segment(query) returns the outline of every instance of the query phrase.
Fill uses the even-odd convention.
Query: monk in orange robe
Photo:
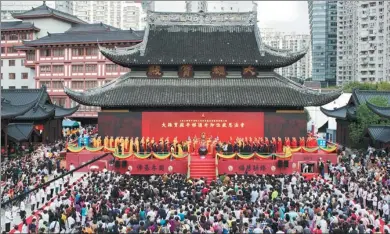
[[[305,141],[304,137],[300,137],[299,147],[300,146],[301,147],[305,147]]]
[[[135,143],[135,152],[138,153],[139,153],[140,150],[139,139],[137,136],[135,139],[134,145]]]
[[[102,142],[101,137],[100,135],[97,139],[97,147],[101,147],[102,146]]]
[[[131,137],[129,145],[129,153],[132,154],[133,154],[134,150],[133,148],[134,146],[134,142],[133,137]]]
[[[120,141],[119,137],[116,137],[114,143],[114,148],[118,148],[116,147],[118,146]]]
[[[196,152],[197,150],[198,141],[196,135],[193,140],[193,152]]]
[[[188,152],[191,153],[193,152],[193,146],[192,142],[190,138],[187,139],[187,144]]]
[[[291,148],[297,148],[297,141],[295,137],[292,137],[291,146]]]
[[[285,139],[285,146],[290,147],[291,147],[290,140],[289,136],[288,138],[287,136]]]
[[[277,145],[277,152],[283,152],[283,145],[282,140],[279,136],[278,138]]]
[[[109,140],[107,135],[104,139],[104,146],[105,148],[109,148]]]
[[[114,139],[112,135],[109,141],[109,147],[111,148],[115,148],[114,141]]]
[[[125,137],[124,144],[124,148],[126,152],[128,152],[129,146],[129,138],[127,137]]]

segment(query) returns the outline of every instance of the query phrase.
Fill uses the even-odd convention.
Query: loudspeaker
[[[283,161],[282,160],[278,160],[277,166],[279,167],[277,168],[282,168],[283,166]]]
[[[120,168],[120,161],[115,161],[115,166],[116,168]]]
[[[122,161],[122,168],[127,168],[127,161]]]
[[[289,161],[288,160],[284,160],[284,167],[287,168],[289,167]]]

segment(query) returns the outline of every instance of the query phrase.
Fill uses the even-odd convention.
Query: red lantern
[[[35,129],[38,131],[43,131],[44,130],[44,126],[42,125],[35,125]]]

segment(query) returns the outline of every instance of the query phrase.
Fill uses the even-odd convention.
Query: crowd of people
[[[24,207],[28,202],[34,211],[39,205],[40,199],[50,200],[51,204],[39,212],[29,222],[25,220],[21,231],[31,233],[189,233],[197,234],[206,233],[226,234],[231,233],[297,234],[348,233],[390,233],[390,179],[387,172],[390,166],[386,153],[369,148],[365,153],[340,153],[337,164],[325,163],[329,172],[324,178],[320,176],[307,180],[299,173],[288,175],[258,175],[254,174],[236,175],[222,175],[214,181],[207,181],[207,178],[192,179],[180,174],[172,174],[141,176],[130,175],[130,173],[120,174],[106,170],[86,173],[80,182],[69,185],[61,182],[66,192],[56,198],[51,198],[53,191],[57,192],[63,188],[55,186],[42,192],[34,192],[25,198]],[[18,232],[15,227],[14,232]]]
[[[49,180],[58,177],[64,172],[66,171],[65,168],[61,168],[59,156],[57,157],[61,148],[63,148],[61,141],[54,144],[45,146],[41,146],[31,152],[31,154],[27,154],[15,158],[11,158],[1,163],[1,188],[2,208],[6,210],[5,215],[5,231],[9,231],[13,219],[18,215],[22,219],[26,218],[26,204],[29,203],[32,210],[39,207],[52,196],[61,189],[61,185],[64,184],[63,179],[58,180],[48,186],[30,194],[27,193],[44,184]]]

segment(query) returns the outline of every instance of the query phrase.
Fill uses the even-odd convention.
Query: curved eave
[[[179,100],[177,99],[170,102],[163,101],[156,97],[153,98],[148,101],[138,101],[130,102],[128,98],[124,101],[114,101],[117,100],[114,96],[123,91],[118,90],[114,91],[112,89],[123,88],[119,84],[106,90],[102,90],[101,92],[77,92],[66,87],[64,87],[64,92],[73,100],[83,105],[105,107],[173,107],[182,106],[191,107],[189,106],[198,107],[250,107],[254,108],[271,107],[276,107],[276,106],[293,108],[297,107],[314,106],[320,106],[328,103],[338,98],[342,93],[338,91],[324,94],[309,92],[292,86],[283,87],[288,92],[301,97],[293,102],[285,101],[289,98],[284,97],[280,103],[279,100],[271,101],[243,101],[247,98],[242,97],[242,102],[238,100],[234,101],[218,103],[218,99],[205,101],[195,101],[193,97],[196,92],[191,94],[186,93],[186,98]],[[123,87],[130,96],[131,99],[138,95],[137,93],[147,92],[147,90],[154,93],[160,91],[150,91],[150,90],[162,86],[158,85],[155,87],[146,86],[128,87]],[[169,93],[174,93],[181,87],[169,86],[165,86],[163,91],[169,91]],[[277,90],[277,87],[267,87],[267,89],[271,88]],[[196,93],[198,96],[203,94]],[[265,87],[258,87],[261,89]]]
[[[344,107],[337,108],[333,110],[329,110],[322,107],[320,107],[321,112],[325,114],[326,116],[338,119],[346,120],[347,118],[347,106],[342,106]]]
[[[77,107],[69,108],[64,108],[53,104],[53,106],[55,110],[55,118],[57,119],[66,117],[71,115],[76,112],[79,108],[79,105],[75,106]]]
[[[367,100],[366,104],[369,109],[373,112],[381,117],[386,118],[390,118],[390,107],[381,107],[371,103],[368,101]]]
[[[278,57],[276,64],[275,62],[273,63],[275,68],[280,68],[289,66],[297,62],[303,58],[305,56],[307,52],[306,51],[302,51],[300,52],[293,54],[295,55],[285,56],[281,55],[279,59]]]
[[[317,102],[312,105],[313,106],[322,106],[331,102],[335,100],[341,96],[342,92],[342,89],[327,93],[315,94],[311,94],[313,95],[317,95],[321,96],[321,99]],[[308,92],[308,96],[311,93],[313,92]]]
[[[17,106],[6,103],[2,103],[2,108],[1,119],[11,119],[24,114],[30,110],[32,108],[33,108],[36,103],[36,101],[34,101],[30,103],[22,106]],[[13,111],[12,112],[8,112],[3,110],[3,108],[8,108]]]
[[[390,128],[389,126],[373,125],[369,125],[365,131],[365,136],[367,136],[367,135],[372,139],[386,144],[390,142]]]
[[[53,108],[47,108],[50,106],[44,105],[44,107],[40,105],[36,105],[38,106],[34,107],[25,113],[24,115],[16,117],[15,120],[22,121],[28,120],[32,121],[36,121],[45,120],[51,118],[55,116],[55,109]]]

